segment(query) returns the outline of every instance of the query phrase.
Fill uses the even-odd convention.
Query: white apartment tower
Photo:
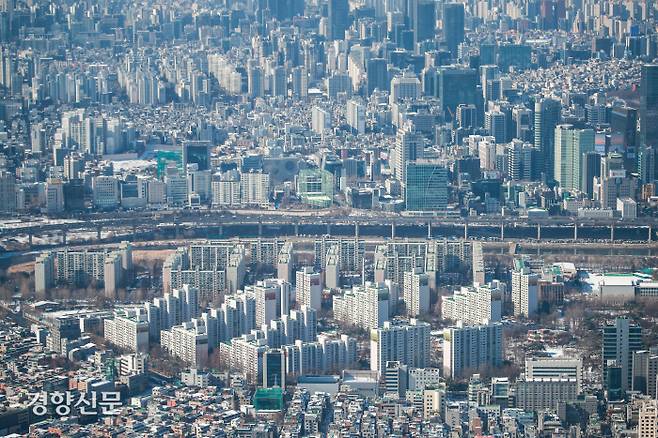
[[[411,272],[404,272],[403,291],[403,297],[406,307],[407,316],[414,317],[419,315],[428,313],[430,310],[430,298],[429,277],[418,268],[414,268]]]
[[[298,305],[305,305],[317,310],[320,310],[321,306],[322,292],[322,283],[320,273],[315,273],[312,267],[305,267],[296,273],[296,297]]]
[[[430,324],[412,318],[409,323],[395,324],[391,321],[386,321],[382,328],[371,331],[371,349],[370,354],[371,370],[376,371],[381,374],[385,368],[386,361],[398,361],[402,364],[411,367],[422,368],[428,366],[430,353]]]

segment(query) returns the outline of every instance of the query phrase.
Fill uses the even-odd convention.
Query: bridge
[[[113,239],[150,240],[157,236],[167,239],[178,239],[190,237],[222,238],[239,236],[243,237],[310,236],[368,236],[386,238],[412,238],[429,237],[466,238],[507,241],[534,240],[568,241],[589,240],[604,241],[653,242],[656,238],[657,218],[641,218],[632,220],[555,217],[541,219],[495,216],[481,216],[469,218],[437,217],[416,217],[386,213],[376,214],[343,214],[339,212],[317,211],[277,211],[255,210],[209,211],[182,210],[170,211],[91,213],[55,220],[39,221],[31,220],[7,222],[0,226],[0,238],[4,241],[27,237],[28,246],[32,247],[33,237],[46,236],[59,236],[58,244],[66,244],[69,237],[81,232],[94,237],[91,242],[109,242]],[[115,237],[102,236],[104,231],[111,231]]]

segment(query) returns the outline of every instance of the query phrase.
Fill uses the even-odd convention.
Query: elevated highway
[[[650,243],[655,242],[658,220],[653,218],[642,218],[630,221],[614,219],[590,219],[563,217],[553,217],[545,219],[532,219],[516,217],[484,216],[469,218],[435,217],[418,217],[387,214],[349,214],[339,211],[268,211],[262,210],[210,211],[181,210],[177,211],[126,212],[94,213],[50,220],[18,219],[0,223],[0,240],[4,243],[12,240],[25,241],[28,247],[32,246],[33,239],[48,236],[52,245],[65,244],[76,235],[85,234],[86,243],[111,241],[115,239],[137,240],[197,238],[314,236],[368,236],[384,238],[414,238],[427,237],[465,238],[506,241],[617,241]]]

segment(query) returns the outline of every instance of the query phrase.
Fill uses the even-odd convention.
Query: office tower
[[[631,322],[628,318],[622,317],[617,317],[613,324],[603,326],[602,358],[602,367],[604,377],[609,366],[612,362],[621,369],[621,390],[626,391],[632,389],[632,365],[633,353],[642,349],[643,344],[642,339],[641,327]]]
[[[482,88],[482,91],[485,102],[490,101],[496,101],[500,99],[500,82],[496,80],[501,75],[497,65],[485,64],[479,67],[480,80],[479,82]],[[497,86],[497,90],[494,90],[494,86]]]
[[[0,169],[0,212],[9,213],[13,212],[17,209],[16,179],[15,175],[10,172]]]
[[[308,73],[307,69],[303,66],[297,66],[292,71],[292,90],[294,96],[302,99],[308,97]]]
[[[385,369],[386,361],[399,361],[402,365],[406,365],[411,368],[424,368],[429,364],[430,346],[430,324],[411,318],[408,323],[395,324],[390,321],[386,321],[383,327],[371,331],[370,363],[372,371],[376,371],[381,375]]]
[[[349,0],[328,0],[328,32],[329,30],[328,39],[331,40],[341,40],[345,39],[345,32],[349,26]]]
[[[411,99],[411,100],[418,99],[421,95],[421,84],[419,79],[413,72],[406,71],[401,75],[396,76],[391,80],[390,87],[389,103],[393,104],[402,101],[400,100]]]
[[[490,403],[500,406],[502,408],[506,408],[509,406],[510,398],[511,393],[512,393],[510,381],[508,377],[492,377],[489,388],[490,399]]]
[[[33,153],[41,153],[45,151],[47,146],[47,140],[46,131],[44,127],[43,123],[35,123],[31,125],[30,134],[30,139],[31,149]]]
[[[271,87],[272,95],[276,97],[287,97],[287,74],[285,66],[276,66],[272,73],[272,85]]]
[[[534,145],[540,152],[540,156],[542,161],[541,168],[544,175],[543,180],[551,180],[554,174],[554,155],[555,129],[560,121],[561,113],[561,105],[559,101],[548,98],[537,98],[535,103],[534,126],[535,131],[534,136]]]
[[[164,178],[164,180],[166,187],[166,203],[170,205],[186,205],[188,201],[188,184],[186,176],[179,174],[177,168],[173,168],[167,169],[167,173]]]
[[[503,42],[497,47],[497,63],[502,72],[509,72],[510,67],[514,67],[518,70],[529,68],[531,66],[532,56],[532,46],[525,44],[515,44]]]
[[[460,104],[471,105],[481,108],[481,102],[482,98],[477,89],[479,79],[477,70],[473,69],[455,66],[447,66],[439,68],[438,96],[441,102],[445,118],[449,121],[454,120],[457,108]]]
[[[514,137],[525,142],[527,141],[532,142],[533,140],[532,135],[533,127],[532,112],[524,106],[515,106],[512,110],[512,120],[515,131]]]
[[[555,131],[554,172],[554,178],[563,189],[585,191],[588,186],[583,186],[583,182],[581,173],[582,167],[582,161],[583,154],[594,151],[594,144],[595,134],[592,129],[578,129],[568,123],[556,126]]]
[[[499,111],[486,111],[485,114],[485,129],[489,135],[494,137],[496,143],[504,143],[506,139],[507,126],[507,122],[505,114]]]
[[[407,315],[411,317],[416,317],[422,314],[428,313],[430,309],[430,292],[428,275],[424,273],[418,268],[414,268],[412,271],[404,273],[403,289],[403,299],[405,303]]]
[[[346,108],[346,116],[347,122],[351,129],[354,134],[365,134],[365,125],[366,119],[365,106],[360,101],[354,100],[348,100]]]
[[[637,431],[637,438],[658,438],[658,400],[642,400],[639,412]]]
[[[594,180],[594,191],[597,195],[597,198],[602,208],[616,208],[617,198],[635,198],[636,180],[629,175],[624,167],[624,160],[622,154],[610,153],[608,155],[601,158],[601,167],[600,176]]]
[[[343,295],[334,295],[333,302],[334,318],[348,325],[352,325],[363,328],[367,330],[380,328],[389,319],[391,302],[391,297],[386,284],[366,282],[364,286],[355,286],[350,290],[345,291]]]
[[[278,349],[270,349],[263,354],[263,380],[262,385],[264,388],[277,387],[285,388],[285,378],[286,374],[285,359],[285,355],[283,350],[276,348]]]
[[[331,99],[336,99],[340,93],[344,93],[349,98],[352,94],[353,88],[351,79],[349,75],[344,73],[336,72],[328,77],[325,81],[327,92],[328,97]]]
[[[313,268],[307,266],[298,271],[296,275],[296,299],[299,306],[305,305],[317,310],[321,310],[322,292],[322,286],[320,273],[314,273]]]
[[[443,166],[433,162],[421,160],[422,161],[408,162],[406,166],[404,185],[404,197],[406,205],[405,207],[407,211],[430,212],[445,211],[448,205],[448,174],[447,169]]]
[[[183,169],[187,169],[188,164],[197,164],[197,170],[201,171],[210,170],[211,166],[210,161],[210,150],[211,146],[210,142],[204,141],[185,141],[182,145]]]
[[[530,358],[525,360],[525,376],[527,380],[544,379],[554,379],[562,377],[573,379],[576,385],[576,390],[578,394],[581,392],[582,384],[582,359],[560,358]]]
[[[248,92],[249,96],[253,98],[258,97],[262,97],[264,93],[263,86],[263,72],[261,68],[256,65],[250,65],[247,70],[248,88]]]
[[[334,193],[334,177],[332,173],[328,171],[320,169],[302,169],[299,173],[297,180],[297,193],[303,202],[315,206],[322,206],[327,207],[332,204]]]
[[[640,92],[640,142],[642,148],[648,147],[653,148],[658,147],[658,123],[655,122],[658,120],[658,64],[647,64],[642,66]]]
[[[465,104],[458,104],[456,111],[456,124],[458,128],[468,129],[469,130],[478,127],[477,107],[472,104],[467,105]]]
[[[387,63],[386,59],[380,58],[371,58],[366,62],[367,86],[367,95],[370,96],[375,89],[382,91],[391,89],[388,77]]]
[[[603,373],[603,384],[605,391],[606,398],[611,401],[619,401],[624,399],[625,395],[622,385],[623,380],[622,367],[614,360],[608,361],[604,372]]]
[[[126,146],[125,137],[125,128],[123,120],[115,117],[107,120],[106,125],[105,151],[95,151],[96,147],[93,143],[93,141],[88,142],[89,144],[86,150],[89,154],[94,152],[98,153],[113,154],[118,154],[123,152]]]
[[[580,186],[582,191],[587,194],[590,200],[594,197],[594,178],[600,176],[601,164],[601,155],[597,152],[591,151],[582,154],[581,159],[581,181]]]
[[[46,200],[46,212],[49,214],[55,214],[63,212],[65,207],[64,198],[64,185],[61,179],[55,178],[48,178],[44,188]]]
[[[115,208],[119,205],[120,199],[119,182],[117,178],[112,176],[95,176],[92,181],[93,200],[96,207],[100,209],[111,209]]]
[[[0,55],[0,85],[7,91],[11,92],[12,88],[12,78],[14,77],[15,63],[10,50],[8,47],[2,47]]]
[[[633,352],[632,361],[632,390],[637,391],[650,397],[655,399],[657,395],[658,361],[658,348],[655,347],[650,350],[642,350]]]
[[[441,310],[443,318],[455,321],[461,321],[466,325],[479,325],[498,322],[501,320],[502,312],[502,297],[504,293],[504,284],[500,284],[480,284],[469,287],[463,287],[459,290],[454,292],[452,296],[443,296]]]
[[[562,375],[562,376],[548,378],[544,377],[531,379],[527,377],[517,380],[516,385],[516,393],[515,406],[528,412],[539,412],[550,409],[557,409],[558,403],[568,403],[573,402],[577,399],[578,391],[575,378]]]
[[[502,324],[498,323],[492,324],[466,327],[459,321],[456,326],[444,329],[443,364],[443,377],[455,379],[465,377],[467,372],[474,372],[484,367],[495,367],[500,365],[503,360]]]
[[[414,8],[411,12],[412,21],[411,25],[414,32],[414,43],[420,42],[434,38],[435,34],[436,16],[436,2],[432,0],[413,0],[408,3]]]
[[[635,108],[631,108],[626,106],[614,105],[610,111],[610,126],[612,134],[621,134],[623,139],[625,162],[625,168],[635,172],[637,164],[637,134],[638,112]]]
[[[538,311],[538,284],[539,276],[531,272],[528,266],[524,265],[523,261],[519,260],[515,260],[515,266],[512,275],[512,283],[511,292],[515,315],[522,316],[527,318],[532,316]]]
[[[458,58],[458,47],[464,40],[464,5],[461,3],[445,3],[443,7],[443,38],[453,58]]]
[[[393,170],[395,178],[402,184],[406,183],[406,167],[409,162],[413,162],[422,157],[424,147],[421,135],[415,131],[416,129],[412,122],[408,122],[398,130],[396,136],[396,144],[393,152],[394,164]]]
[[[383,377],[384,389],[387,394],[397,398],[404,397],[408,387],[408,367],[402,364],[398,361],[388,361],[385,365],[385,369],[383,373]]]
[[[527,180],[528,181],[532,179],[532,161],[534,148],[531,144],[515,139],[507,146],[507,157],[508,163],[507,165],[508,177],[513,181]]]

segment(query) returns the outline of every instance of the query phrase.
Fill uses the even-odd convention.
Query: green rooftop
[[[283,397],[283,392],[282,388],[275,387],[273,388],[261,388],[257,389],[253,397],[253,404],[256,411],[268,410],[271,411],[282,411],[284,406]]]

